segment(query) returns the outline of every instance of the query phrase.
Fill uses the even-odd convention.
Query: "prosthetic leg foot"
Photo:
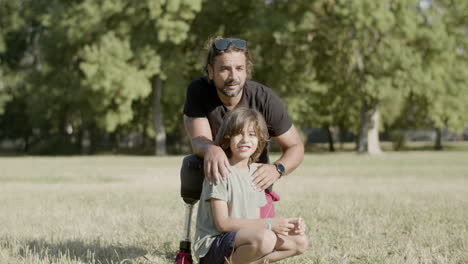
[[[179,250],[176,257],[175,264],[192,264],[193,262],[191,254],[191,242],[190,235],[191,221],[193,209],[194,204],[192,204],[186,203],[186,208],[184,230],[184,236],[182,240],[180,242]]]
[[[190,236],[191,230],[191,221],[193,212],[193,208],[199,199],[201,194],[204,176],[203,171],[203,160],[195,155],[191,155],[184,158],[181,170],[180,179],[181,177],[181,196],[185,203],[185,207],[184,236],[180,242],[180,246],[175,260],[175,264],[192,264],[193,262],[191,254],[191,240]]]

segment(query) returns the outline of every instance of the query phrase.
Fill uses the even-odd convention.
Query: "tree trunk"
[[[24,144],[23,147],[23,153],[27,153],[29,151],[30,143],[29,136],[30,138],[29,134],[28,136],[24,136],[23,139]]]
[[[147,126],[148,122],[144,122],[143,125],[143,150],[145,153],[150,150],[151,146],[151,140],[148,135],[147,131],[148,127]]]
[[[91,136],[90,132],[88,128],[83,128],[83,130],[81,133],[81,138],[80,142],[81,152],[82,155],[90,155],[91,153]]]
[[[166,149],[166,134],[163,119],[161,103],[163,86],[162,81],[159,75],[152,77],[153,106],[153,123],[156,134],[155,139],[155,155],[158,156],[167,154]]]
[[[358,153],[380,154],[381,152],[379,141],[379,117],[378,104],[373,104],[369,105],[363,100],[360,117],[361,121],[361,125],[359,138],[358,143]],[[365,81],[364,72],[365,69],[364,60],[361,53],[358,49],[354,49],[355,54],[357,67],[359,75],[359,87],[362,92]]]
[[[434,149],[437,150],[441,150],[443,149],[442,142],[442,129],[438,128],[435,129],[436,135]]]
[[[364,104],[361,111],[361,125],[359,138],[358,145],[358,153],[381,154],[382,152],[380,148],[379,137],[379,112],[377,106],[369,108]]]
[[[331,131],[330,126],[325,126],[324,129],[326,130],[329,144],[329,150],[330,152],[334,152],[335,151],[334,144],[334,140],[333,135]]]
[[[341,125],[337,127],[338,131],[338,137],[339,145],[340,150],[344,150],[345,136],[345,129]]]
[[[112,151],[114,154],[118,153],[118,152],[120,149],[120,134],[116,133],[118,132],[114,132],[110,135],[112,135]]]

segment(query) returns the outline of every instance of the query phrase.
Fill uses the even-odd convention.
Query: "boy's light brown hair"
[[[257,110],[244,107],[239,107],[226,115],[224,121],[219,130],[214,142],[224,150],[228,158],[230,158],[232,154],[230,146],[231,137],[235,136],[241,133],[244,127],[250,124],[252,124],[256,135],[258,139],[258,147],[249,159],[249,164],[257,161],[266,145],[268,141],[269,137],[267,125],[262,115]]]

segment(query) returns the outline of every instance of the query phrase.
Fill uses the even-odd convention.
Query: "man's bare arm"
[[[288,174],[298,167],[303,160],[304,156],[304,146],[295,127],[293,125],[290,129],[281,135],[273,138],[273,139],[279,146],[282,152],[282,154],[276,162],[283,164],[286,170],[284,174]],[[256,170],[253,176],[253,183],[260,189],[265,189],[272,185],[275,181],[279,179],[280,175],[276,168],[273,164],[263,164]]]
[[[192,149],[195,154],[203,158],[205,152],[208,145],[214,145],[213,138],[212,139],[211,129],[207,118],[194,118],[188,117],[184,114],[184,123],[186,131],[191,140]]]
[[[225,177],[229,174],[230,170],[229,162],[224,152],[220,147],[216,146],[213,140],[210,126],[207,118],[192,118],[184,115],[184,123],[186,131],[190,138],[193,152],[204,159],[204,166],[205,178],[211,181],[219,182],[219,178],[218,174],[221,173],[221,176]]]
[[[286,170],[285,174],[288,174],[295,170],[302,162],[304,158],[304,146],[302,141],[296,129],[293,125],[288,131],[277,137],[273,137],[273,139],[279,146],[282,151],[282,155],[280,157],[277,161],[284,165]]]

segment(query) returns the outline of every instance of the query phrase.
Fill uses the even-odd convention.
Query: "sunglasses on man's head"
[[[244,50],[246,49],[246,42],[245,40],[237,39],[219,39],[214,42],[214,47],[219,51],[223,51],[227,50],[230,44],[233,43],[231,44],[235,47],[233,48]]]

